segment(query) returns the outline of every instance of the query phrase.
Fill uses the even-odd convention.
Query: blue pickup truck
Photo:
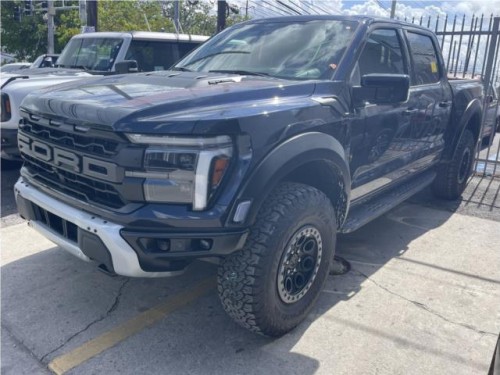
[[[196,259],[219,259],[218,290],[223,307],[231,317],[248,330],[271,336],[280,336],[297,326],[311,309],[327,277],[338,233],[351,233],[430,184],[437,197],[454,200],[461,195],[470,176],[482,121],[483,87],[475,80],[448,80],[436,36],[425,28],[392,20],[365,17],[303,16],[248,21],[222,31],[167,71],[112,76],[67,83],[28,95],[22,103],[18,141],[24,163],[15,190],[19,212],[42,234],[81,259],[94,262],[105,272],[134,277],[159,277],[180,274]]]

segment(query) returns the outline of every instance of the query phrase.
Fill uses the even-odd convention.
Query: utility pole
[[[395,18],[395,14],[396,8],[397,0],[392,0],[391,9],[391,13],[390,18],[393,19]]]
[[[181,33],[180,32],[180,28],[179,13],[179,2],[178,0],[174,0],[174,5],[173,3],[174,9],[174,27],[177,34]]]
[[[47,7],[48,5],[47,12],[47,22],[48,32],[47,36],[48,44],[48,53],[53,55],[54,51],[54,19],[56,12],[54,5],[53,0],[48,0]]]
[[[219,0],[217,6],[218,4],[217,11],[217,32],[221,31],[225,28],[226,24],[226,18],[227,6],[226,1]]]
[[[86,0],[87,25],[87,27],[93,27],[94,31],[98,31],[97,22],[98,24],[97,0]]]

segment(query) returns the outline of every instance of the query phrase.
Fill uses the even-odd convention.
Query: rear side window
[[[165,42],[138,40],[132,40],[131,44],[125,58],[127,60],[137,60],[139,71],[145,72],[150,71],[167,70],[175,63],[198,45],[197,43],[187,42]]]
[[[408,32],[407,35],[414,67],[415,83],[417,85],[429,84],[438,82],[440,79],[439,62],[432,38],[426,35],[416,33],[412,32]]]

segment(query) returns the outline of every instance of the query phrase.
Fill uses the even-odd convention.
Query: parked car
[[[30,66],[30,69],[39,68],[54,68],[57,62],[57,60],[59,56],[59,54],[43,54],[38,57],[35,60]]]
[[[5,74],[3,73],[8,73],[17,72],[24,69],[28,69],[31,65],[31,63],[27,62],[19,62],[15,63],[11,63],[5,64],[0,67],[0,73]]]
[[[2,74],[1,116],[0,125],[2,134],[1,151],[1,159],[14,160],[21,159],[17,145],[17,129],[20,118],[19,105],[26,95],[32,91],[53,85],[80,79],[88,79],[101,75],[119,74],[135,72],[143,72],[163,70],[167,69],[182,57],[203,42],[209,38],[204,36],[150,32],[95,32],[76,35],[69,41],[53,66],[54,58],[58,55],[41,55],[35,63],[43,66],[11,72],[15,75]]]
[[[134,277],[176,276],[196,259],[219,259],[218,292],[224,309],[241,326],[264,335],[281,336],[298,325],[307,315],[319,295],[328,274],[338,233],[351,233],[430,184],[438,198],[455,199],[461,195],[472,172],[475,145],[481,134],[483,91],[481,82],[466,80],[448,81],[437,38],[429,29],[393,20],[367,17],[309,16],[252,20],[222,31],[167,71],[109,77],[68,83],[28,95],[22,103],[19,145],[24,163],[15,191],[19,212],[36,230],[81,259],[93,262],[108,273]]]

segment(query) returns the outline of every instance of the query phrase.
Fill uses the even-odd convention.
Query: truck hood
[[[14,85],[41,87],[53,85],[61,82],[85,78],[95,77],[96,76],[80,70],[59,69],[48,68],[38,69],[26,69],[22,70],[22,73],[14,73],[2,74],[0,81],[0,88],[5,89]],[[34,74],[31,74],[33,70],[38,72]],[[44,73],[39,73],[42,69]]]
[[[150,73],[114,76],[83,80],[63,84],[41,90],[27,96],[22,104],[22,108],[32,113],[46,116],[85,126],[125,132],[160,133],[190,133],[198,121],[207,120],[214,122],[260,115],[264,112],[283,110],[288,106],[297,108],[297,100],[312,95],[316,84],[312,81],[290,81],[257,76],[247,76],[228,74],[167,71]]]
[[[87,76],[93,75],[81,69],[61,68],[55,68],[47,67],[45,68],[35,68],[23,69],[19,71],[15,71],[10,74],[15,75],[19,75],[27,77],[35,77],[47,75],[57,76],[62,75],[73,75],[82,73]]]

